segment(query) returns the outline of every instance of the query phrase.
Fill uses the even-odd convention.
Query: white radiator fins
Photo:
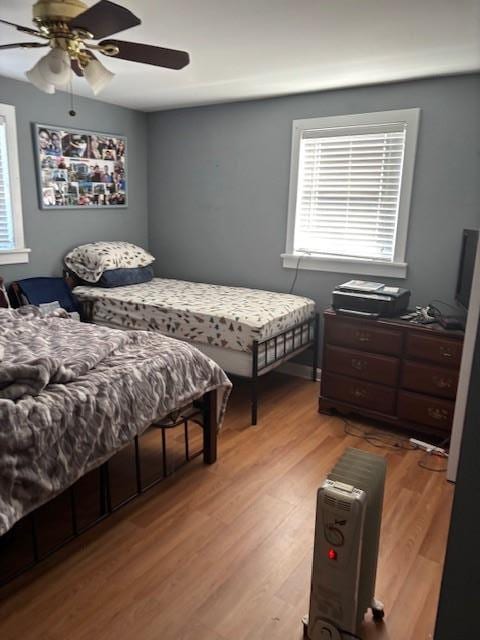
[[[383,458],[355,449],[348,449],[332,470],[317,495],[317,508],[308,631],[308,640],[322,640],[336,637],[332,632],[332,628],[352,634],[356,633],[365,613],[374,601],[375,584],[386,465]]]

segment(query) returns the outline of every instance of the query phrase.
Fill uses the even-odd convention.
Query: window
[[[28,262],[29,249],[25,248],[24,243],[19,170],[15,115],[15,108],[10,105],[0,104],[0,264],[24,263]]]
[[[282,255],[284,267],[313,269],[358,274],[406,277],[407,266],[405,258],[408,221],[420,109],[403,110],[293,121],[293,130],[289,208],[286,253]]]

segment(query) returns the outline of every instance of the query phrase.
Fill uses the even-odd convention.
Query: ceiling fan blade
[[[45,43],[31,42],[23,42],[21,43],[14,43],[10,44],[0,45],[0,50],[3,50],[17,48],[34,48],[45,47],[49,45]]]
[[[2,23],[13,27],[19,31],[23,32],[40,37],[44,38],[47,36],[46,35],[37,30],[10,22],[6,20],[2,19],[0,19],[0,23]]]
[[[101,0],[69,22],[70,29],[82,29],[87,31],[94,35],[95,39],[100,39],[138,25],[141,24],[141,20],[138,18],[129,10],[108,0]]]
[[[71,59],[71,68],[76,75],[80,77],[83,77],[84,73],[82,68],[78,60],[76,59]]]
[[[179,70],[189,64],[190,58],[187,52],[178,50],[170,49],[138,43],[109,39],[98,43],[101,47],[105,45],[112,45],[119,48],[119,53],[113,57],[135,62],[147,64]]]

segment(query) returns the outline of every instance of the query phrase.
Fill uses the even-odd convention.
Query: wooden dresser
[[[324,329],[323,358],[319,410],[337,409],[343,412],[353,412],[388,423],[413,432],[417,431],[447,436],[451,429],[463,342],[463,332],[443,330],[439,325],[418,325],[397,319],[382,318],[377,320],[368,320],[337,314],[331,309],[324,313]]]

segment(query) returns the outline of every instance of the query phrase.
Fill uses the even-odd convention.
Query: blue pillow
[[[151,281],[154,275],[153,273],[153,269],[150,265],[145,267],[125,268],[119,268],[105,271],[98,282],[98,286],[108,288],[144,283]]]

